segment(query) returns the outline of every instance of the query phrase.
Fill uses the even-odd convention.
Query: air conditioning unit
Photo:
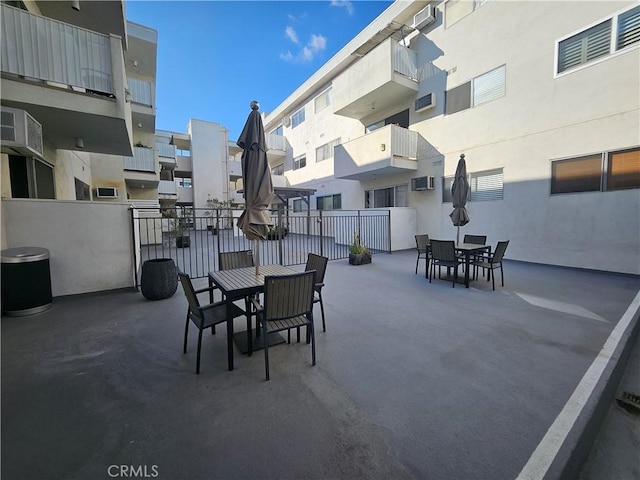
[[[25,110],[2,106],[0,110],[1,124],[1,140],[3,153],[42,157],[43,159],[43,149],[42,126]]]
[[[291,117],[289,116],[285,116],[287,117],[284,117],[282,122],[283,126],[288,127],[291,125]]]
[[[118,192],[117,188],[111,187],[99,187],[95,189],[95,194],[96,198],[117,198],[118,196]]]
[[[435,189],[435,176],[425,176],[411,179],[411,187],[412,191],[420,191],[431,190]]]
[[[415,112],[421,112],[436,106],[436,97],[434,93],[430,93],[419,98],[415,102]]]
[[[431,5],[429,5],[414,15],[413,28],[417,29],[419,30],[432,23],[435,22],[435,8]]]

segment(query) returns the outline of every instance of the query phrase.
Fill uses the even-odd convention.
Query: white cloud
[[[298,36],[293,27],[289,26],[287,26],[285,32],[286,36],[294,43],[298,44],[299,42]]]
[[[314,54],[312,50],[308,47],[306,46],[301,50],[300,54],[302,59],[306,61],[311,61],[313,58]]]
[[[325,49],[327,41],[325,37],[321,35],[318,35],[312,34],[310,40],[308,44],[309,48],[313,50],[311,51],[317,52]]]
[[[348,0],[331,0],[331,6],[337,7],[341,7],[346,8],[347,11],[349,15],[353,15],[354,9],[352,2]]]
[[[291,61],[293,58],[293,54],[289,51],[285,52],[287,53],[282,53],[280,54],[280,58],[285,61]]]

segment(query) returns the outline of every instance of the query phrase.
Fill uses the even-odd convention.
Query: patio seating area
[[[487,280],[472,281],[469,290],[415,274],[416,250],[374,255],[372,264],[353,266],[346,259],[328,261],[322,293],[327,329],[322,331],[320,306],[315,304],[316,366],[311,366],[310,347],[303,341],[280,344],[269,349],[271,380],[266,382],[262,351],[249,357],[235,350],[235,369],[228,372],[225,328],[203,334],[200,375],[195,375],[197,332],[191,332],[187,354],[182,351],[187,300],[180,289],[171,298],[152,302],[132,290],[54,298],[51,310],[26,317],[2,317],[2,479],[108,478],[112,466],[143,467],[159,479],[263,478],[420,479],[517,479],[622,318],[633,317],[611,357],[625,359],[638,334],[637,297],[640,284],[638,277],[516,262],[504,260],[509,282],[494,291]],[[581,439],[599,402],[591,399],[549,467],[546,478],[557,478],[575,466],[571,450],[585,448]],[[597,383],[593,399],[606,393],[617,372],[613,361]],[[246,329],[245,317],[235,319],[235,332]],[[207,287],[207,279],[197,279],[195,289]]]

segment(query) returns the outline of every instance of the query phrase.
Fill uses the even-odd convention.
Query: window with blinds
[[[602,157],[601,153],[580,158],[560,160],[552,162],[551,194],[557,194],[579,192],[600,191],[601,187]]]
[[[471,173],[470,176],[470,201],[478,201],[499,200],[503,199],[503,168]]]
[[[610,19],[578,34],[564,40],[559,43],[558,54],[558,74],[566,70],[589,62],[610,53],[611,23]]]
[[[618,16],[616,50],[619,50],[636,43],[640,42],[640,6],[636,6],[635,8],[623,13]]]
[[[453,114],[471,107],[471,82],[467,82],[445,92],[445,114]]]
[[[608,153],[607,180],[607,190],[613,190],[631,188],[640,188],[640,148],[630,150]]]
[[[315,113],[319,112],[331,104],[331,97],[332,89],[330,86],[329,88],[316,97],[314,101]]]
[[[316,162],[320,162],[334,157],[334,147],[340,144],[340,138],[338,138],[321,146],[316,149]]]
[[[454,180],[455,176],[451,176],[447,177],[443,177],[443,182],[442,203],[452,203],[452,194],[451,190]]]
[[[474,106],[494,100],[505,95],[505,67],[504,65],[473,79],[473,104]]]

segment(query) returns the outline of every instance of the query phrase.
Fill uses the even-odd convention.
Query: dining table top
[[[469,243],[460,243],[455,245],[456,250],[462,251],[466,251],[485,250],[490,248],[490,245],[486,245]]]
[[[256,276],[256,266],[234,269],[213,271],[209,272],[209,277],[223,292],[227,293],[232,292],[240,294],[247,292],[252,292],[263,287],[266,276],[279,275],[288,275],[298,273],[297,271],[285,266],[275,264],[273,265],[259,265],[258,272]]]

